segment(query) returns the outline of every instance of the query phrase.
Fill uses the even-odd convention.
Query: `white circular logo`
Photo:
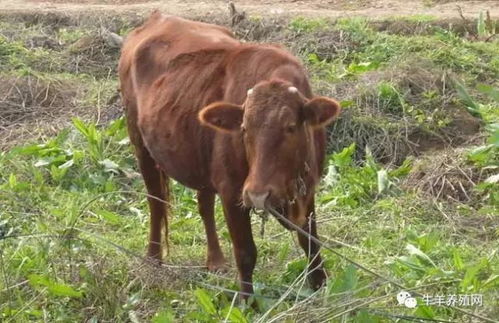
[[[397,294],[397,300],[399,305],[403,305],[409,308],[415,308],[417,305],[417,300],[410,295],[411,294],[405,291],[402,291]]]
[[[411,296],[408,292],[404,291],[402,291],[397,294],[397,300],[399,305],[401,305],[405,304],[405,301],[406,299],[411,297]]]
[[[411,297],[408,298],[407,297],[404,303],[406,307],[411,308],[415,308],[417,304],[417,300],[415,298]]]

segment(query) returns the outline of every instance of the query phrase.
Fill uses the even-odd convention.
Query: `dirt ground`
[[[244,11],[248,14],[259,16],[294,15],[325,17],[364,16],[379,18],[407,15],[430,15],[441,18],[459,17],[458,6],[462,8],[463,14],[468,17],[476,17],[480,11],[488,10],[493,18],[499,18],[499,0],[477,1],[421,0],[408,1],[404,0],[290,0],[286,1],[280,0],[234,0],[239,11]],[[167,0],[159,1],[137,0],[54,0],[50,1],[36,0],[0,0],[0,12],[13,11],[37,11],[41,12],[54,11],[107,11],[145,13],[154,9],[159,9],[166,13],[184,16],[200,15],[227,11],[228,0],[195,1],[189,0]]]

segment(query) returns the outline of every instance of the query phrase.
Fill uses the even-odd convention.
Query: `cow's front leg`
[[[316,290],[325,284],[327,278],[325,270],[324,271],[322,260],[319,252],[320,246],[308,236],[312,236],[318,239],[315,217],[314,204],[313,201],[308,209],[309,211],[308,221],[304,224],[302,228],[307,234],[297,232],[300,245],[305,252],[309,260],[308,269],[308,278],[312,288]]]
[[[249,209],[242,207],[240,202],[238,199],[228,198],[221,197],[224,209],[224,213],[232,241],[235,258],[239,273],[242,299],[247,299],[253,292],[252,278],[257,258],[257,250],[253,239],[250,220]]]

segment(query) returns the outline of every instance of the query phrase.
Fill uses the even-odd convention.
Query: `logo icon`
[[[404,305],[408,308],[415,308],[417,305],[417,300],[410,295],[411,294],[405,291],[400,291],[397,295],[397,300],[399,305]]]

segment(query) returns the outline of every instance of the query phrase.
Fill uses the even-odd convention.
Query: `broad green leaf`
[[[13,189],[17,186],[17,179],[16,177],[12,172],[9,177],[9,186],[12,190]]]
[[[342,167],[350,165],[352,161],[352,157],[355,151],[356,147],[355,143],[352,143],[351,145],[343,149],[341,152],[333,154],[332,157],[334,164],[339,167]]]
[[[365,150],[365,166],[377,172],[379,167],[378,166],[373,155],[372,151],[369,146],[366,145]]]
[[[388,178],[388,174],[386,170],[384,169],[382,169],[377,172],[378,193],[379,194],[381,194],[387,191],[389,186],[390,182]]]
[[[34,167],[40,167],[45,166],[50,164],[50,160],[45,158],[46,159],[41,159],[37,161],[34,165]]]
[[[414,255],[415,256],[419,259],[423,261],[425,263],[430,264],[435,267],[436,267],[435,263],[431,260],[429,256],[425,254],[425,253],[415,246],[411,244],[407,244],[406,247],[406,249],[410,255]]]
[[[166,309],[156,313],[154,317],[151,319],[151,323],[171,323],[175,321],[175,317],[173,313],[168,309]]]
[[[357,269],[353,264],[348,265],[334,281],[332,285],[329,290],[329,293],[335,294],[353,290],[356,288],[358,282]]]
[[[469,94],[464,85],[458,80],[454,78],[455,79],[452,79],[455,88],[460,98],[473,115],[477,116],[481,116],[479,112],[480,110],[478,105],[472,98]]]
[[[223,309],[222,313],[224,318],[227,317],[229,322],[236,323],[247,323],[248,321],[240,309],[236,307],[227,306],[227,307]]]
[[[33,287],[37,287],[41,286],[46,287],[49,293],[55,296],[69,297],[76,298],[81,298],[83,295],[83,293],[74,289],[72,286],[65,284],[56,282],[44,276],[33,274],[28,277],[29,282]]]
[[[290,245],[288,244],[282,244],[279,249],[278,256],[278,261],[281,263],[285,261],[285,260],[288,256],[290,252]]]
[[[99,162],[100,165],[104,166],[105,170],[110,171],[116,171],[119,169],[119,165],[111,160],[109,159],[105,159]]]
[[[352,100],[343,100],[345,101],[341,101],[340,104],[341,108],[344,109],[352,106],[356,103]]]
[[[293,280],[305,270],[307,266],[307,260],[303,258],[301,258],[287,263],[286,266],[286,270],[283,276],[288,281]]]
[[[338,172],[335,166],[333,165],[329,165],[327,168],[327,172],[323,179],[325,185],[330,186],[331,186],[335,184],[339,176]]]
[[[73,118],[72,120],[73,124],[78,131],[86,137],[90,136],[89,135],[89,131],[88,129],[83,122],[83,121],[77,118]]]
[[[21,312],[18,308],[3,307],[3,305],[1,309],[0,307],[0,319],[5,319],[11,317],[17,316],[18,314],[27,315],[31,316],[32,318],[30,319],[37,318],[42,318],[43,316],[43,312],[39,310],[31,309],[23,309]],[[5,320],[8,321],[10,320]],[[15,320],[18,321],[20,320]]]
[[[216,308],[212,301],[211,297],[205,290],[201,289],[197,289],[194,293],[198,301],[198,302],[207,313],[212,315],[216,314]]]
[[[401,166],[391,171],[389,171],[389,176],[393,178],[398,178],[404,176],[406,176],[411,170],[414,159],[410,157],[405,159]]]
[[[128,145],[130,144],[130,140],[129,137],[127,137],[123,139],[118,142],[118,145]]]
[[[454,265],[457,270],[461,270],[465,267],[464,266],[463,262],[460,256],[460,254],[458,250],[454,250],[453,253],[453,259]]]
[[[499,131],[497,134],[497,144],[489,144],[484,146],[480,146],[470,151],[467,156],[469,160],[481,166],[493,166],[498,163],[494,161],[499,153]]]
[[[371,62],[361,62],[359,63],[351,63],[347,68],[347,72],[351,74],[360,74],[368,71],[373,70],[378,68],[379,64]]]
[[[62,164],[57,168],[61,169],[65,169],[69,168],[74,165],[74,161],[75,160],[71,159],[66,162]]]
[[[477,21],[477,31],[479,36],[486,36],[486,27],[485,20],[484,16],[483,11],[480,11],[478,20]]]
[[[413,259],[410,258],[406,256],[401,256],[397,258],[397,262],[413,270],[424,273],[426,272],[426,268],[422,266],[418,263],[414,262]]]
[[[474,265],[469,267],[468,268],[462,281],[461,282],[460,286],[463,291],[466,292],[474,289],[475,286],[478,282],[478,276],[479,272],[488,266],[488,261],[486,258],[482,258],[481,261]]]
[[[30,145],[21,147],[13,148],[11,152],[15,154],[28,155],[38,155],[38,151],[39,152],[45,148],[45,145],[35,144],[34,145]]]
[[[105,133],[108,136],[113,136],[121,130],[125,128],[125,121],[123,117],[121,117],[117,119],[111,122],[111,123],[106,130]]]
[[[105,210],[99,210],[95,212],[95,213],[103,219],[111,224],[116,225],[117,225],[121,223],[121,217],[118,215],[116,213]]]

